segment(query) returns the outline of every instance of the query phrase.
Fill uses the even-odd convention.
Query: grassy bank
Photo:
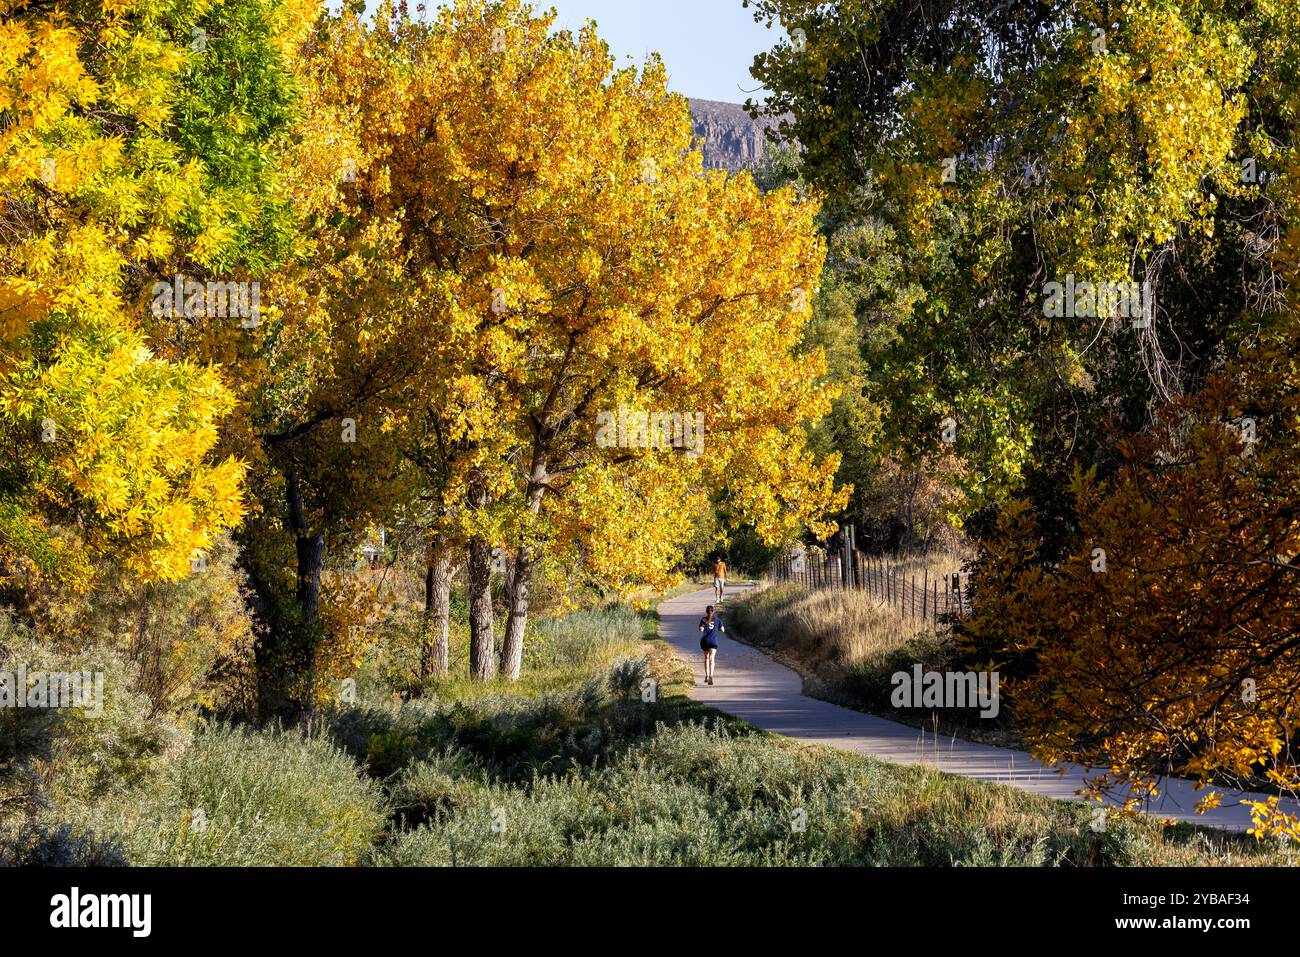
[[[460,683],[448,680],[434,696],[402,701],[373,687],[354,705],[322,713],[311,734],[219,725],[197,728],[184,749],[128,786],[82,794],[7,830],[0,863],[432,865],[1153,865],[1290,863],[1289,856],[1245,838],[1211,834],[1186,827],[1163,829],[1147,819],[1113,821],[1105,832],[1093,832],[1088,809],[982,783],[777,739],[694,703],[680,693],[689,678],[653,634],[653,618],[617,605],[537,622],[528,682],[460,693]]]
[[[977,709],[897,709],[891,701],[892,675],[920,664],[925,672],[961,669],[946,627],[899,614],[864,591],[809,590],[799,584],[762,584],[727,604],[727,619],[736,638],[759,647],[802,675],[805,694],[851,708],[877,714],[920,728],[1002,746],[1020,747],[1024,742],[1002,714],[996,719],[979,718]]]

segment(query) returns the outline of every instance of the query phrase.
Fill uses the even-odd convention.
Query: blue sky
[[[636,65],[643,62],[648,51],[659,51],[668,70],[672,89],[691,97],[741,103],[748,97],[763,99],[759,84],[748,74],[755,53],[771,48],[784,33],[778,26],[771,30],[753,21],[752,8],[741,7],[741,0],[531,0],[538,11],[553,7],[557,12],[556,28],[576,28],[589,18],[597,22],[599,35],[608,43],[612,54],[623,64],[629,54]]]
[[[599,33],[617,58],[632,55],[634,62],[641,63],[648,52],[657,50],[668,67],[672,89],[689,96],[731,102],[743,102],[747,96],[762,97],[758,82],[748,73],[755,54],[773,46],[783,32],[778,28],[770,30],[753,21],[752,8],[742,8],[740,0],[539,0],[537,8],[554,7],[558,14],[557,27],[577,27],[586,19],[595,19]]]

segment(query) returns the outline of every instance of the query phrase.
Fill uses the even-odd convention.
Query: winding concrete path
[[[690,696],[766,730],[809,743],[820,744],[901,764],[924,764],[952,774],[1010,785],[1028,792],[1063,800],[1078,800],[1085,776],[1085,769],[1068,765],[1063,772],[1048,769],[1024,752],[934,735],[923,730],[804,696],[800,675],[753,648],[725,636],[720,639],[715,686],[704,685],[698,624],[713,596],[712,588],[669,599],[659,605],[659,633],[693,669],[696,680]],[[1193,809],[1199,796],[1189,780],[1165,779],[1160,798],[1149,803],[1145,810],[1159,817],[1241,831],[1251,825],[1249,809],[1240,802],[1244,799],[1264,799],[1263,794],[1225,793],[1221,807],[1200,815]],[[731,597],[752,586],[728,587],[726,594]],[[1294,801],[1285,802],[1293,814],[1299,809]],[[725,600],[721,612],[725,627],[727,621]]]

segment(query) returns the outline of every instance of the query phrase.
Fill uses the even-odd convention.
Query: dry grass
[[[947,550],[914,555],[906,555],[891,559],[886,559],[886,564],[893,566],[901,574],[909,576],[915,575],[919,579],[927,572],[931,580],[940,579],[962,571],[964,564],[973,556],[966,552],[955,550]]]
[[[1023,747],[1020,735],[1006,720],[990,721],[956,708],[939,712],[895,708],[891,702],[892,675],[920,664],[926,670],[945,671],[957,666],[956,653],[945,626],[904,615],[865,592],[832,590],[810,591],[797,583],[763,584],[725,607],[725,616],[736,637],[760,647],[801,674],[806,694],[850,708],[874,713],[939,734],[951,735],[1005,747]]]
[[[900,616],[877,599],[861,591],[810,591],[793,584],[761,585],[727,607],[727,616],[745,640],[797,661],[805,668],[817,671],[827,668],[852,669],[900,649],[930,629],[929,623]]]

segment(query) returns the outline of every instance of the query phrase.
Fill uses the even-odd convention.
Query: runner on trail
[[[726,632],[721,619],[716,615],[715,606],[711,605],[706,608],[706,616],[700,620],[699,629],[701,633],[700,648],[704,652],[705,674],[705,684],[714,685],[714,673],[719,634]]]
[[[715,601],[720,602],[723,600],[727,567],[725,561],[719,556],[715,562],[713,587],[715,595]]]

